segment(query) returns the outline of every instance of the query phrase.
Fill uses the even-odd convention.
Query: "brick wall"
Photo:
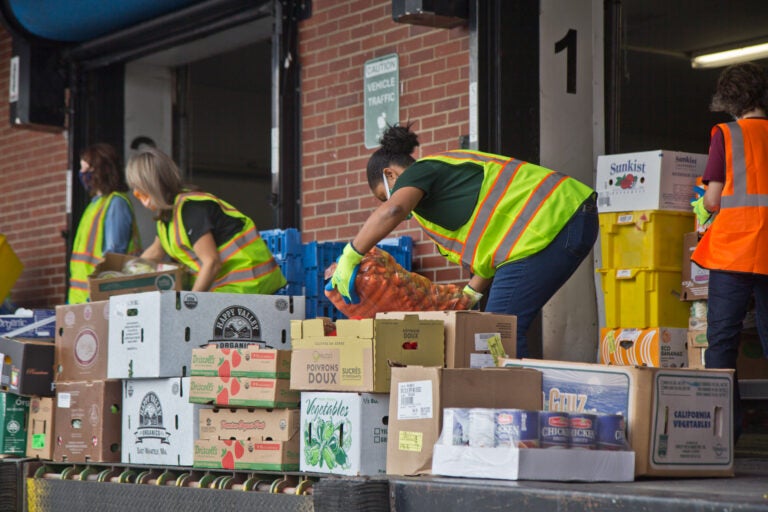
[[[365,149],[363,119],[363,66],[367,60],[394,53],[399,55],[400,99],[400,122],[411,121],[421,143],[414,154],[415,158],[458,147],[460,135],[469,134],[469,40],[467,27],[440,29],[395,23],[391,15],[391,0],[360,0],[356,1],[314,0],[312,17],[300,25],[300,59],[302,67],[302,230],[304,241],[352,240],[374,207],[381,203],[372,197],[365,174],[366,163],[373,150]],[[414,237],[414,269],[434,281],[455,282],[470,277],[439,255],[414,220],[403,223],[393,236],[408,235]]]
[[[66,247],[61,234],[66,224],[66,192],[67,140],[64,132],[52,134],[26,129],[12,128],[9,121],[9,107],[6,94],[0,105],[0,230],[25,267],[11,294],[11,299],[16,305],[31,308],[51,307],[63,303],[65,296]],[[9,63],[11,55],[11,38],[5,31],[0,30],[0,91],[8,91]]]

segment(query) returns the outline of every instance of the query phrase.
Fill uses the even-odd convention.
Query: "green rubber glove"
[[[355,281],[363,255],[358,252],[350,242],[344,248],[342,254],[338,259],[336,268],[332,277],[325,289],[331,290],[335,287],[347,304],[356,304],[360,302],[355,289]]]
[[[713,214],[706,209],[703,202],[704,198],[703,196],[698,199],[691,202],[692,209],[695,214],[700,225],[704,226],[711,222]]]
[[[482,299],[483,295],[482,293],[478,292],[468,285],[466,285],[462,291],[469,305],[467,309],[471,309]]]

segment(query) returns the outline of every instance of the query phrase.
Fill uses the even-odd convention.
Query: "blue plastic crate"
[[[388,238],[381,241],[377,245],[380,249],[384,250],[391,254],[397,263],[401,265],[405,270],[412,271],[413,239],[409,236],[401,236],[399,237]]]
[[[301,241],[301,234],[297,229],[293,228],[282,230],[279,229],[260,231],[260,235],[264,240],[275,259],[280,260],[291,257],[302,257],[303,248]]]
[[[304,277],[303,258],[291,256],[283,259],[275,258],[275,259],[287,281],[287,285],[279,290],[276,294],[281,295],[304,295]]]
[[[344,319],[346,318],[326,297],[316,299],[306,299],[305,306],[306,318],[308,319],[320,317],[327,317],[333,320]]]

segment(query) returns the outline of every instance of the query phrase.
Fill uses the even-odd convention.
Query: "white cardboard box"
[[[354,476],[361,475],[382,475],[386,473],[387,431],[387,419],[389,411],[389,394],[379,394],[343,392],[302,392],[301,397],[300,471]]]
[[[199,438],[199,411],[203,406],[188,402],[190,378],[146,379],[127,380],[123,382],[122,453],[121,463],[134,464],[192,466],[195,440]]]
[[[290,322],[294,319],[303,319],[305,315],[305,297],[203,292],[156,291],[110,297],[109,314],[109,342],[107,375],[109,379],[177,377],[190,375],[192,349],[212,342],[224,348],[241,348],[253,342],[267,348],[290,349]]]
[[[537,449],[533,448],[521,449],[507,447],[487,448],[438,444],[434,446],[432,469],[435,475],[514,480],[587,481],[621,482],[634,481],[634,452],[629,451],[588,450],[576,449]]]
[[[664,150],[653,150],[642,152],[599,156],[597,161],[596,184],[595,188],[598,193],[598,209],[599,213],[641,210],[673,210],[691,212],[690,202],[694,194],[693,189],[697,177],[703,175],[708,156],[704,154],[687,153]]]

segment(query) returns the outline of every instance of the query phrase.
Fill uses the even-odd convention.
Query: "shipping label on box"
[[[651,367],[687,367],[687,353],[686,348],[688,329],[657,327],[646,329],[601,329],[600,352],[600,362],[604,364],[653,366]]]
[[[516,358],[516,342],[517,320],[516,316],[472,311],[428,311],[416,313],[421,320],[442,320],[445,327],[445,367],[450,368],[468,368],[473,367],[473,358],[478,365],[482,358],[475,355],[489,352],[486,344],[484,345],[478,335],[488,336],[498,334],[507,357]],[[401,319],[415,312],[385,312],[376,314],[376,319]]]
[[[148,379],[123,380],[122,463],[135,464],[192,466],[194,457],[194,442],[198,439],[199,411],[202,406],[189,402],[190,378]]]
[[[27,428],[30,399],[11,393],[0,393],[0,454],[11,455],[18,457],[23,457],[26,451],[27,435]]]
[[[33,397],[30,399],[29,414],[29,418],[27,424],[27,439],[26,456],[49,460],[53,458],[54,441],[53,437],[54,423],[54,397]]]
[[[183,268],[175,264],[159,263],[154,271],[137,274],[127,274],[122,272],[126,264],[135,260],[135,256],[112,253],[107,253],[97,265],[88,279],[90,302],[109,300],[110,296],[126,294],[131,294],[159,290],[181,290],[186,286],[187,273]]]
[[[213,343],[222,348],[245,348],[254,343],[266,348],[290,349],[290,323],[292,319],[303,319],[305,314],[305,297],[205,292],[147,292],[138,294],[114,296],[110,298],[108,377],[112,379],[170,377],[188,375],[192,359],[192,350]]]
[[[444,326],[441,320],[422,320],[416,315],[408,315],[403,319],[388,319],[340,320],[336,322],[337,336],[322,336],[322,324],[309,320],[307,324],[295,322],[292,330],[293,346],[291,369],[291,389],[314,390],[373,392],[387,393],[390,389],[390,363],[444,366]]]
[[[202,404],[211,404],[219,406],[248,407],[283,408],[297,407],[299,400],[299,391],[290,389],[289,379],[250,378],[242,377],[215,377],[193,376],[191,380],[189,398],[190,402]]]
[[[25,396],[50,396],[54,395],[52,386],[53,382],[54,348],[53,340],[12,338],[12,339],[0,336],[0,351],[2,368],[0,372],[0,391],[9,392]]]
[[[306,471],[354,476],[361,475],[383,475],[386,471],[387,437],[388,433],[387,422],[389,407],[389,394],[315,392],[302,392],[301,398],[300,471]]]
[[[635,475],[678,476],[733,476],[732,405],[730,399],[733,382],[733,370],[701,370],[619,366],[539,360],[509,360],[502,363],[514,367],[524,366],[540,370],[543,377],[542,388],[544,399],[544,410],[622,414],[627,418],[627,436],[632,449],[636,452]],[[685,410],[692,401],[691,393],[713,396],[711,417],[717,419],[710,430],[702,429],[691,433],[700,444],[684,446],[684,442],[676,442],[674,453],[667,442],[667,455],[664,461],[656,460],[659,441],[656,437],[664,426],[657,421],[660,408],[668,411],[667,416],[670,421],[688,414],[675,411]],[[681,393],[676,397],[669,382],[680,382]],[[660,374],[668,377],[669,381],[656,379]],[[683,423],[677,423],[681,430],[677,435],[683,436]],[[657,394],[663,394],[663,399],[656,400]],[[727,388],[727,398],[721,388]],[[663,391],[656,388],[663,383]]]
[[[260,408],[248,409],[201,408],[199,414],[200,419],[199,434],[199,439],[222,439],[287,441],[293,439],[299,428],[299,409],[264,409]]]
[[[55,376],[54,381],[91,381],[107,379],[108,344],[109,300],[72,305],[56,306]]]
[[[198,439],[194,445],[194,467],[201,468],[270,471],[299,471],[299,439],[297,433],[292,439],[285,441]]]
[[[618,212],[638,210],[673,210],[689,212],[696,178],[703,175],[707,160],[707,154],[687,153],[663,150],[655,150],[633,153],[598,156],[595,188],[598,193],[598,212]]]
[[[56,406],[55,410],[56,440],[53,453],[53,460],[74,463],[101,462],[120,462],[121,456],[122,384],[118,381],[92,381],[88,382],[58,382],[56,388]]]
[[[191,376],[206,376],[272,378],[288,379],[290,375],[291,352],[287,350],[265,349],[255,344],[248,348],[238,349],[221,348],[214,344],[192,350]]]

